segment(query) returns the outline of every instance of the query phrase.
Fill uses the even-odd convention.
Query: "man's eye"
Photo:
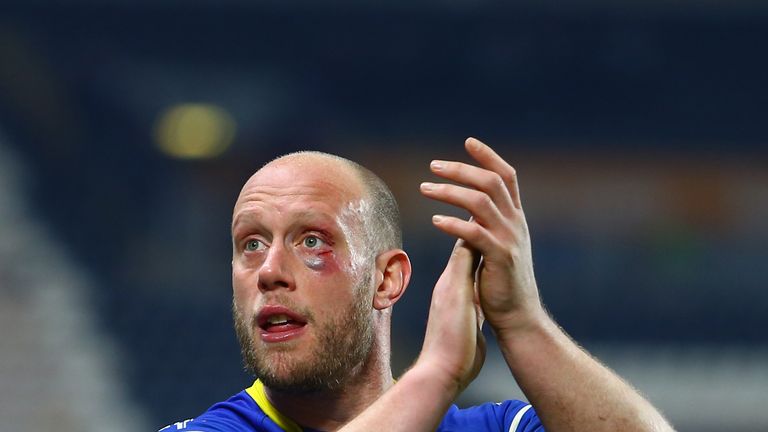
[[[316,236],[307,236],[303,241],[304,246],[310,248],[316,248],[322,245],[323,244],[323,240],[322,240]]]
[[[252,239],[247,242],[245,246],[245,250],[248,251],[255,251],[260,249],[263,247],[263,243],[261,241],[254,239]]]

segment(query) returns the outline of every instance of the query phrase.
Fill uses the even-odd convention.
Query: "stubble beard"
[[[244,317],[233,302],[233,314],[236,333],[240,344],[245,369],[261,380],[268,388],[279,391],[294,393],[309,393],[338,390],[358,371],[369,356],[373,345],[372,311],[370,301],[366,295],[368,291],[364,281],[359,281],[354,288],[355,297],[345,310],[333,320],[320,324],[316,323],[309,311],[304,315],[310,317],[309,322],[314,328],[317,339],[310,355],[299,358],[290,345],[266,347],[255,342],[258,330],[254,317]]]

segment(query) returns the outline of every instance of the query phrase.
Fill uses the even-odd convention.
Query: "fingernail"
[[[480,144],[478,140],[472,137],[469,137],[466,142],[466,146],[471,150],[476,150],[480,149]]]
[[[433,170],[438,171],[442,170],[444,167],[444,166],[443,162],[435,160],[431,162],[430,166]]]
[[[420,186],[423,191],[431,191],[433,190],[435,185],[432,183],[427,182],[423,182]]]
[[[433,215],[432,220],[434,223],[438,223],[442,221],[443,220],[443,216],[439,215]]]

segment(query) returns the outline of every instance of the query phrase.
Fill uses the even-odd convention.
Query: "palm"
[[[474,279],[473,252],[465,246],[463,241],[458,241],[444,272],[434,288],[426,334],[421,359],[425,361],[429,361],[437,367],[444,369],[445,373],[456,381],[461,390],[477,376],[484,362],[485,356],[485,340],[481,331],[482,321],[482,313],[475,300]]]

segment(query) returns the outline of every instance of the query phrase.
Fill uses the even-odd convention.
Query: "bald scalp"
[[[362,187],[364,195],[362,200],[370,204],[360,207],[362,231],[365,238],[365,243],[370,246],[370,252],[375,256],[387,250],[402,248],[402,232],[399,208],[392,192],[383,180],[367,168],[351,160],[332,154],[316,151],[298,151],[281,156],[265,164],[262,169],[272,165],[295,162],[301,163],[314,160],[336,165],[352,174]]]

